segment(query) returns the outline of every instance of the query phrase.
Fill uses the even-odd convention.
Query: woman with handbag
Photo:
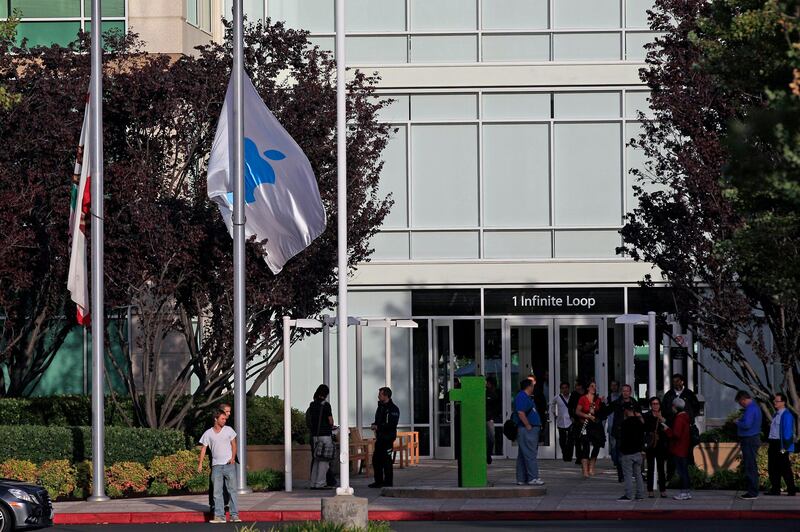
[[[326,401],[329,394],[329,387],[322,383],[317,389],[306,413],[306,421],[311,434],[312,462],[310,484],[310,489],[328,489],[327,476],[330,463],[334,456],[335,450],[332,438],[333,420],[331,405]]]
[[[666,482],[665,467],[668,456],[668,447],[669,439],[662,425],[665,421],[659,398],[654,396],[649,401],[650,411],[644,414],[645,432],[645,446],[647,474],[646,476],[647,482],[648,498],[654,498],[654,474],[657,470],[658,478],[658,489],[662,498],[666,498]]]
[[[586,479],[594,475],[595,464],[601,448],[605,447],[605,431],[601,421],[603,414],[602,397],[597,397],[595,381],[588,385],[586,394],[580,398],[575,413],[578,420],[573,426],[577,432],[575,440],[576,444],[577,457],[581,460],[583,478]]]

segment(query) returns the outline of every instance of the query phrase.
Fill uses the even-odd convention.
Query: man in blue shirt
[[[770,490],[767,495],[780,495],[782,478],[786,483],[788,496],[793,496],[798,492],[795,482],[789,455],[795,451],[794,434],[794,427],[795,423],[793,413],[786,408],[787,396],[783,393],[776,393],[773,398],[773,405],[776,411],[771,423],[768,439],[768,470],[770,481]]]
[[[540,486],[545,483],[539,478],[538,457],[539,434],[541,429],[541,419],[536,409],[533,399],[535,377],[531,376],[520,382],[520,390],[514,401],[514,408],[518,430],[517,442],[518,446],[518,454],[516,464],[516,476],[518,485],[529,485]]]
[[[746,482],[746,493],[738,497],[747,500],[758,498],[758,491],[759,479],[756,461],[757,452],[761,442],[760,438],[762,419],[761,410],[748,392],[741,390],[736,395],[735,399],[743,409],[743,414],[737,422],[737,432],[740,442],[742,453],[742,459]]]

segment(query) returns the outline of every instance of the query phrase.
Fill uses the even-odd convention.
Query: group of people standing
[[[330,391],[328,385],[320,384],[306,412],[306,423],[311,435],[311,443],[312,461],[310,481],[310,489],[327,489],[337,486],[337,481],[330,465],[335,456],[335,444],[333,440],[333,433],[336,428],[331,407],[328,398]],[[397,437],[397,427],[400,415],[399,409],[392,400],[392,390],[388,387],[381,387],[378,392],[378,403],[372,428],[375,437],[372,460],[375,481],[368,486],[372,488],[392,487],[393,483],[393,450],[394,442]]]

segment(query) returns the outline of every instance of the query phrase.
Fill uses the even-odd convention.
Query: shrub
[[[283,430],[283,400],[277,397],[249,397],[247,415],[248,419],[247,440],[249,444],[258,445],[276,445],[284,443]],[[306,426],[304,413],[292,408],[292,441],[298,443],[307,443],[309,439],[309,434]]]
[[[75,469],[68,460],[45,461],[38,469],[37,477],[53,499],[64,496],[70,495],[75,490],[77,483],[77,473]]]
[[[83,498],[82,493],[91,493],[93,490],[93,465],[91,461],[86,460],[80,462],[75,465],[76,473],[76,490],[74,491],[74,495],[79,498]]]
[[[91,424],[91,396],[85,395],[61,395],[30,398],[0,398],[0,409],[4,414],[4,424],[13,425],[82,426]],[[119,410],[123,410],[129,419],[134,419],[132,404],[128,398],[119,398],[115,404],[110,397],[106,397],[105,416],[107,426],[127,426]]]
[[[690,485],[691,489],[697,490],[708,489],[710,484],[710,478],[705,472],[694,465],[689,465],[688,469]],[[680,487],[680,478],[676,473],[667,485],[671,488],[676,489]]]
[[[284,476],[283,472],[271,470],[265,470],[261,471],[247,472],[247,482],[249,487],[255,491],[274,491],[283,489],[284,485]]]
[[[164,496],[169,493],[169,489],[168,485],[162,482],[158,481],[153,481],[147,491],[147,494],[151,496]]]
[[[64,427],[51,427],[27,425],[18,426],[0,426],[0,461],[14,458],[28,460],[36,463],[40,463],[51,460],[73,459],[73,448],[71,430]]]
[[[200,454],[195,451],[183,450],[168,456],[163,456],[155,457],[150,463],[149,469],[153,480],[163,483],[171,489],[183,489],[192,478],[197,475],[197,466]],[[204,460],[203,464],[204,474],[208,475],[208,461]]]
[[[119,491],[121,494],[138,493],[144,493],[147,489],[150,476],[146,468],[141,464],[137,462],[119,462],[112,465],[106,469],[106,474],[107,490],[109,494]]]
[[[184,434],[176,430],[118,427],[106,427],[105,440],[105,460],[108,465],[112,465],[118,462],[137,462],[144,465],[149,464],[152,459],[157,456],[166,456],[186,448]],[[91,444],[91,427],[77,427],[73,429],[79,432],[79,438],[76,434],[76,460],[92,459]]]
[[[209,486],[209,475],[200,473],[191,478],[186,484],[186,488],[189,493],[196,494],[208,492]]]
[[[34,482],[36,479],[36,465],[30,461],[26,460],[12,459],[7,460],[0,465],[0,477],[5,478],[13,479],[26,482]]]
[[[745,483],[743,473],[739,470],[721,470],[712,475],[709,480],[709,488],[717,490],[739,490],[744,489]]]

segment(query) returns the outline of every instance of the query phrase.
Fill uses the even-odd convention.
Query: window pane
[[[477,125],[421,125],[412,127],[412,222],[415,227],[463,227],[476,226],[478,221],[478,177],[477,154]]]
[[[348,0],[346,12],[346,31],[368,31],[372,32],[381,31],[405,31],[405,0]]]
[[[494,29],[498,30],[509,29],[546,29],[548,25],[548,0],[483,0],[482,5],[482,19],[483,29]]]
[[[412,234],[412,259],[465,259],[478,258],[478,232],[419,232]]]
[[[578,29],[587,28],[593,29],[598,28],[619,28],[621,24],[620,16],[621,12],[620,0],[553,0],[554,16],[554,28]]]
[[[642,111],[648,118],[653,116],[648,100],[650,93],[649,91],[626,91],[626,98],[625,107],[626,111],[625,116],[631,119],[638,119],[638,112]]]
[[[499,124],[483,126],[484,172],[484,203],[485,225],[507,227],[545,226],[549,225],[550,204],[549,195],[549,126],[545,124]]]
[[[645,49],[645,45],[654,41],[660,34],[652,32],[632,33],[630,32],[626,34],[626,60],[643,60],[646,58],[647,50]]]
[[[264,19],[264,0],[243,0],[243,10],[248,22],[255,22]],[[232,17],[232,6],[231,8],[231,19]]]
[[[556,231],[555,238],[555,257],[560,258],[611,258],[616,257],[615,248],[621,245],[621,237],[617,231]]]
[[[628,145],[633,138],[638,138],[640,134],[644,132],[641,122],[631,122],[626,124],[626,158],[627,182],[626,186],[627,206],[627,211],[630,212],[638,206],[638,199],[634,195],[633,185],[637,185],[643,188],[646,193],[650,193],[668,188],[663,185],[654,183],[649,175],[646,171],[645,165],[646,159],[642,150]],[[645,180],[639,180],[639,178],[631,173],[631,169],[638,169],[645,173]]]
[[[379,120],[383,122],[408,121],[409,116],[409,96],[405,95],[386,95],[379,98],[381,101],[392,100],[392,103],[382,109],[379,113]]]
[[[311,45],[319,46],[321,50],[333,54],[335,46],[335,41],[334,37],[309,37],[308,40]]]
[[[647,13],[647,10],[652,9],[654,5],[654,0],[627,0],[626,5],[626,27],[631,28],[649,28]]]
[[[499,259],[548,258],[552,257],[551,231],[484,231],[484,258],[491,259]]]
[[[17,27],[17,42],[21,43],[23,39],[27,38],[29,47],[39,46],[37,45],[49,46],[53,44],[58,44],[64,46],[72,42],[77,39],[77,35],[80,29],[80,22],[26,22],[20,23]]]
[[[407,36],[377,37],[352,37],[347,37],[347,64],[362,63],[371,63],[394,64],[407,62]]]
[[[0,18],[4,18],[8,16],[8,4],[5,2],[0,1]]]
[[[477,37],[470,35],[457,35],[455,36],[411,36],[410,41],[410,52],[411,62],[469,62],[477,60]]]
[[[407,227],[407,181],[406,126],[399,126],[397,132],[393,134],[382,154],[381,158],[384,162],[380,177],[379,196],[384,197],[391,192],[394,203],[390,212],[384,220],[383,227]]]
[[[483,98],[483,120],[521,119],[549,119],[551,115],[551,93],[496,93],[488,94],[484,93]]]
[[[615,226],[621,223],[621,124],[556,124],[555,129],[555,221],[557,225],[591,226],[596,225],[608,225]]]
[[[187,22],[196,26],[197,26],[199,21],[198,17],[197,0],[186,0],[187,6]]]
[[[436,120],[459,119],[477,119],[477,95],[473,94],[446,94],[440,95],[411,95],[411,114],[412,120]]]
[[[409,260],[409,235],[406,233],[394,233],[380,232],[373,237],[370,242],[375,251],[370,257],[374,260]]]
[[[439,30],[462,30],[477,29],[477,13],[476,0],[410,0],[411,31]]]
[[[550,35],[483,35],[483,61],[550,61]]]
[[[19,10],[23,18],[51,18],[80,17],[80,0],[11,0],[11,11]]]
[[[125,17],[125,0],[102,0],[102,14],[103,18],[110,17]],[[84,16],[88,19],[91,15],[91,0],[84,0]],[[189,4],[193,3],[197,0],[188,0]]]
[[[125,33],[125,21],[103,21],[101,25],[101,33],[105,34],[106,32],[114,30],[120,35]],[[105,39],[103,42],[105,43]],[[105,44],[102,45],[105,46]]]
[[[289,27],[307,30],[313,33],[334,33],[334,4],[332,0],[270,0],[268,6],[269,16],[276,20],[285,21]]]
[[[616,33],[572,34],[554,34],[554,60],[620,60],[620,34]]]
[[[554,118],[618,118],[621,114],[621,92],[574,92],[554,93]]]

